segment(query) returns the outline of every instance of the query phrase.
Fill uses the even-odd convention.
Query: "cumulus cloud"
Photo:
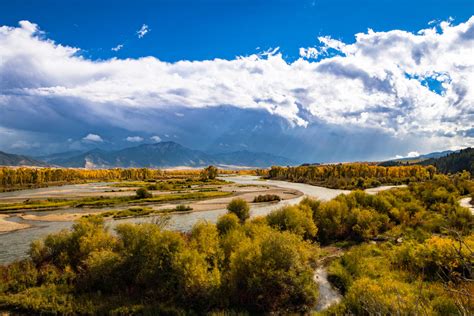
[[[49,117],[64,105],[73,104],[76,113],[87,113],[82,119],[90,125],[105,123],[122,127],[133,124],[135,129],[141,129],[129,117],[129,113],[169,110],[176,107],[190,109],[217,108],[224,105],[241,109],[262,110],[286,120],[290,125],[304,127],[318,123],[361,129],[370,128],[385,134],[403,138],[410,135],[451,139],[450,143],[473,144],[474,100],[474,59],[471,54],[474,43],[474,16],[467,21],[454,25],[448,20],[415,33],[399,30],[359,33],[351,45],[327,36],[319,37],[316,47],[300,49],[301,59],[288,63],[276,49],[230,60],[179,61],[174,63],[163,62],[156,58],[90,60],[80,55],[81,49],[62,45],[46,38],[35,24],[23,20],[18,27],[0,26],[0,109],[7,111],[40,112]],[[150,29],[144,25],[137,34],[142,38]]]
[[[88,135],[82,138],[82,140],[90,142],[103,142],[103,141],[102,137],[96,134],[93,134],[89,133]]]
[[[150,137],[151,140],[155,142],[161,142],[162,140],[160,136],[155,135],[155,136]]]
[[[143,24],[141,28],[137,31],[137,35],[140,39],[144,37],[150,30],[148,26],[149,25]]]
[[[138,136],[130,136],[126,138],[126,141],[131,142],[142,142],[144,139],[142,137]]]
[[[118,45],[112,48],[111,49],[111,50],[116,52],[122,49],[124,46],[123,44],[118,44]]]

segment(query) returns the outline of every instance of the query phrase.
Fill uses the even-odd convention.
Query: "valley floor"
[[[197,200],[181,199],[171,199],[168,203],[165,198],[163,201],[134,203],[134,207],[146,207],[158,212],[172,209],[179,205],[185,205],[190,208],[192,212],[198,212],[224,209],[233,198],[237,196],[251,203],[256,196],[267,194],[278,195],[283,201],[300,197],[304,194],[298,190],[261,184],[257,185],[245,185],[228,182],[222,185],[201,185],[192,189],[175,191],[151,190],[154,196],[179,195],[201,191],[208,192],[222,192],[223,196],[211,197]],[[56,200],[75,200],[93,198],[133,197],[138,188],[133,182],[125,183],[92,183],[61,186],[0,193],[0,204],[4,207],[21,203],[29,203]],[[127,209],[131,206],[123,203],[116,206],[99,207],[72,207],[68,206],[37,209],[22,208],[0,215],[0,233],[4,233],[32,227],[36,221],[43,222],[69,222],[88,215],[98,215],[105,212]],[[30,203],[24,205],[29,207]]]

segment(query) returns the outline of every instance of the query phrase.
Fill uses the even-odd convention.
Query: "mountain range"
[[[0,165],[10,165],[53,166],[83,168],[105,168],[120,167],[124,168],[133,167],[165,168],[180,167],[201,167],[209,165],[214,165],[224,168],[261,167],[268,167],[274,165],[292,165],[296,163],[288,158],[261,152],[240,151],[212,154],[197,150],[190,149],[172,141],[149,144],[145,144],[114,151],[107,151],[99,149],[95,149],[85,152],[66,152],[32,158],[24,156],[9,154],[3,154],[11,158],[0,161]]]
[[[275,165],[283,166],[290,165],[296,165],[297,163],[287,158],[263,152],[253,152],[245,150],[222,153],[208,153],[198,150],[191,149],[171,141],[141,145],[118,150],[108,151],[97,148],[86,152],[76,151],[62,152],[49,155],[33,157],[22,155],[11,154],[0,151],[0,165],[9,166],[37,166],[41,167],[48,166],[80,168],[108,168],[119,167],[123,168],[136,167],[162,168],[185,167],[193,167],[198,168],[210,165],[215,165],[221,168],[243,168],[248,167],[263,168]],[[383,166],[398,166],[416,164],[426,165],[430,164],[435,166],[442,172],[448,173],[463,170],[474,172],[474,149],[468,148],[460,151],[445,151],[426,154],[416,157],[396,159],[379,163]]]
[[[48,165],[44,162],[27,156],[21,155],[11,154],[0,151],[0,165],[9,166],[45,166]]]

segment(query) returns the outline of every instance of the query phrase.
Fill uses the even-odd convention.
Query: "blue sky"
[[[212,151],[261,150],[303,161],[337,161],[381,159],[412,153],[463,147],[474,144],[473,58],[474,26],[474,1],[119,1],[19,1],[0,2],[0,132],[0,151],[40,154],[69,150],[85,150],[97,147],[113,149],[159,140],[173,140],[194,148]]]
[[[116,57],[120,58],[154,56],[164,61],[199,60],[218,58],[232,59],[237,56],[253,54],[257,51],[280,47],[283,54],[289,59],[298,58],[298,48],[314,45],[317,36],[329,35],[334,38],[349,43],[354,41],[354,33],[365,32],[371,27],[374,31],[386,31],[397,29],[416,31],[425,28],[431,20],[446,20],[451,17],[458,21],[466,21],[474,12],[474,2],[454,0],[446,1],[437,0],[359,1],[336,0],[282,1],[261,1],[257,0],[239,1],[226,0],[164,1],[85,1],[81,0],[57,1],[18,0],[14,1],[3,1],[0,5],[0,18],[3,25],[15,25],[21,20],[28,20],[37,24],[45,31],[48,37],[62,44],[82,48],[84,55],[93,59]],[[142,40],[137,39],[136,32],[144,24],[148,25],[151,30]],[[110,50],[119,44],[125,45],[118,53]]]

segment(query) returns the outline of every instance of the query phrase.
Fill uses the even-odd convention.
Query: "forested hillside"
[[[474,176],[474,148],[466,148],[458,152],[452,153],[444,157],[428,159],[420,162],[417,164],[424,165],[431,165],[435,166],[438,171],[444,173],[451,173],[453,174],[464,170],[469,171]]]
[[[426,166],[431,165],[436,167],[437,171],[446,174],[450,173],[452,174],[463,171],[468,171],[472,174],[474,174],[474,148],[466,148],[455,152],[443,152],[438,154],[444,154],[444,155],[426,159],[412,158],[410,160],[404,159],[392,160],[386,161],[379,163],[379,166],[389,167],[394,166],[398,166],[421,165]]]

